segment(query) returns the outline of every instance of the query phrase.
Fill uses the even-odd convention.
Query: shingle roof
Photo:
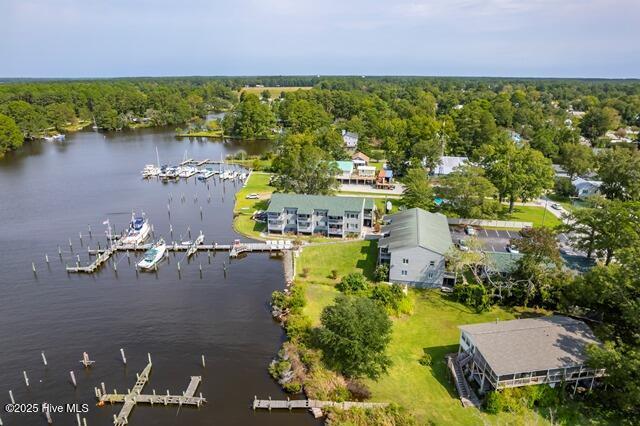
[[[431,213],[418,208],[414,208],[384,217],[391,222],[384,227],[383,232],[390,234],[379,240],[379,247],[386,247],[391,251],[395,249],[405,248],[420,247],[427,249],[440,254],[445,254],[453,244],[450,233],[447,220],[445,216],[441,214]]]
[[[343,215],[346,211],[359,212],[363,207],[366,209],[374,209],[374,203],[372,199],[361,197],[344,197],[296,194],[273,193],[266,213],[278,213],[287,208],[297,208],[298,214],[310,214],[315,210],[328,210],[328,215]]]
[[[526,372],[572,367],[584,364],[586,360],[585,350],[587,345],[600,343],[588,326],[583,322],[568,317],[558,316],[546,317],[522,319],[460,326],[459,328],[470,336],[478,351],[497,375],[503,375]]]

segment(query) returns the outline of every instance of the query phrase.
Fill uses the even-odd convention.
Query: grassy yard
[[[261,233],[266,229],[266,225],[262,223],[257,223],[250,218],[255,210],[266,210],[269,198],[274,189],[269,183],[271,174],[253,171],[245,187],[237,191],[234,209],[234,227],[236,231],[244,235],[255,238],[259,238]],[[261,199],[246,199],[246,195],[257,192]]]
[[[538,227],[543,225],[543,218],[544,220],[544,226],[554,228],[561,224],[561,221],[550,212],[546,210],[544,207],[532,206],[515,206],[512,213],[508,213],[508,207],[505,207],[499,217],[500,220],[506,220],[519,221],[532,222],[534,227]]]
[[[543,416],[532,410],[521,414],[502,413],[498,415],[492,415],[473,409],[463,409],[450,380],[444,360],[444,354],[456,351],[459,337],[458,325],[516,318],[521,314],[518,310],[508,310],[497,307],[480,314],[452,300],[437,290],[411,290],[410,295],[414,302],[414,315],[393,319],[393,336],[387,352],[394,363],[387,374],[378,380],[367,382],[372,394],[372,400],[398,403],[415,415],[419,424],[448,425],[544,425],[549,423]],[[303,313],[311,319],[314,326],[319,325],[322,309],[331,304],[339,292],[332,286],[338,281],[330,278],[331,269],[336,269],[340,277],[352,272],[362,272],[369,277],[375,265],[375,242],[362,241],[354,242],[318,245],[306,247],[296,262],[298,275],[305,267],[310,269],[307,277],[297,276],[297,283],[304,286],[307,302]],[[555,417],[569,424],[584,424],[589,423],[572,404],[560,408]],[[425,351],[432,356],[433,363],[431,367],[422,366],[417,362]]]
[[[355,241],[343,242],[339,241],[329,242],[304,248],[301,256],[297,259],[296,266],[297,278],[298,282],[334,285],[345,275],[352,272],[361,272],[371,280],[375,269],[377,254],[377,243],[373,241]],[[338,279],[331,278],[331,270],[338,270]],[[307,277],[302,277],[304,269],[309,269]]]
[[[247,88],[243,88],[239,91],[260,96],[263,91],[267,89],[270,93],[272,99],[276,98],[280,96],[281,92],[291,92],[299,90],[308,90],[312,87],[249,87]]]

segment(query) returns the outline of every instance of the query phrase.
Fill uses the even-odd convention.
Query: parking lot
[[[510,242],[511,239],[521,238],[518,230],[506,230],[486,229],[475,227],[477,232],[475,236],[479,241],[485,251],[506,252],[506,247]],[[467,240],[472,237],[466,234],[463,226],[451,226],[450,229],[453,242],[457,244],[460,239]]]

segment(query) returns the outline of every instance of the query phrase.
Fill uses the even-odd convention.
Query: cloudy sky
[[[0,0],[0,77],[106,77],[115,76],[304,74],[510,76],[554,77],[640,77],[640,0],[131,0]]]

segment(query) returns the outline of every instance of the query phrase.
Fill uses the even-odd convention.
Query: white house
[[[343,129],[342,132],[343,141],[345,145],[346,148],[351,149],[356,149],[358,144],[358,135],[357,133],[349,132]]]
[[[453,245],[446,217],[441,214],[431,213],[418,208],[413,208],[385,217],[388,222],[383,229],[383,237],[378,241],[379,255],[379,262],[389,263],[389,281],[399,283],[420,287],[441,287],[446,277],[445,266],[445,255]]]

